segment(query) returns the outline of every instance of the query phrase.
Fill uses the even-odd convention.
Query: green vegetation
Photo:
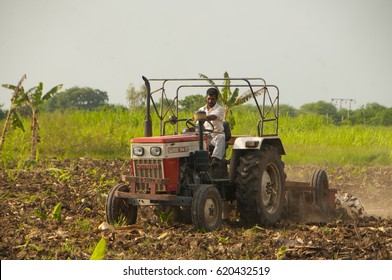
[[[143,135],[146,88],[137,89],[131,84],[126,92],[130,110],[123,107],[108,104],[107,93],[95,89],[74,87],[58,94],[61,84],[43,95],[43,83],[25,92],[21,85],[25,77],[24,75],[17,86],[7,85],[2,86],[14,91],[11,109],[7,112],[0,109],[0,125],[4,128],[0,146],[1,155],[0,164],[4,167],[25,167],[40,159],[73,159],[83,157],[91,158],[124,159],[129,158],[129,142],[131,138]],[[387,165],[392,163],[392,110],[376,103],[370,103],[356,110],[337,109],[333,104],[323,101],[306,104],[297,109],[287,105],[280,105],[279,134],[286,150],[285,163],[292,164]],[[225,79],[222,86],[217,86],[213,81],[209,81],[211,85],[220,88],[221,95],[220,102],[225,108],[227,117],[232,125],[232,135],[257,135],[257,124],[260,118],[256,107],[245,103],[251,96],[248,91],[240,95],[238,87],[232,91],[230,81]],[[192,95],[178,101],[181,108],[179,118],[187,118],[193,115],[194,110],[204,103],[204,95]],[[264,128],[264,133],[275,133],[275,122],[268,122]],[[158,135],[159,123],[153,113],[154,134]],[[52,169],[53,174],[63,180],[67,180],[67,175]],[[168,135],[173,131],[170,124],[164,129]],[[23,129],[30,122],[32,130]],[[38,111],[40,111],[40,126],[37,117]],[[224,72],[224,78],[229,78],[228,72]],[[186,125],[180,124],[179,132]],[[6,131],[8,141],[4,141]],[[203,73],[200,77],[208,79]]]
[[[57,221],[60,222],[61,222],[62,217],[61,214],[61,203],[58,203],[54,208],[53,212],[52,213],[52,218]]]
[[[106,248],[106,240],[102,237],[95,247],[93,252],[90,258],[90,260],[103,260],[105,256]]]
[[[46,102],[42,108],[43,109],[52,112],[56,110],[78,109],[89,110],[102,106],[108,103],[108,97],[107,93],[99,90],[86,87],[85,88],[73,87],[58,94]]]
[[[317,102],[305,104],[298,109],[288,105],[280,104],[279,109],[279,115],[282,117],[295,117],[307,115],[312,115],[323,116],[326,123],[331,123],[337,125],[359,125],[382,126],[392,126],[392,108],[388,108],[377,103],[369,103],[356,110],[349,110],[342,108],[338,109],[330,103],[323,101],[317,101]],[[256,112],[256,107],[250,104],[245,104],[236,108],[236,111],[244,113],[250,112]]]
[[[240,95],[239,94],[240,91],[239,88],[235,88],[232,92],[231,80],[229,75],[226,71],[223,76],[224,80],[223,83],[223,87],[217,86],[214,80],[210,80],[207,76],[201,73],[199,74],[200,78],[209,79],[208,82],[219,91],[220,96],[219,103],[223,106],[224,110],[224,119],[228,122],[233,129],[236,123],[235,118],[233,115],[233,108],[243,104],[253,97],[252,93],[248,90]],[[264,90],[259,90],[253,93],[256,95],[266,92]]]
[[[8,84],[3,84],[2,86],[13,91],[11,102],[12,104],[7,117],[2,134],[0,142],[0,152],[4,143],[6,133],[11,122],[12,127],[20,127],[24,132],[24,127],[21,121],[20,114],[24,111],[31,116],[31,152],[30,156],[31,160],[36,160],[37,156],[37,144],[39,141],[39,136],[38,132],[39,128],[38,119],[38,107],[42,105],[49,100],[62,88],[62,84],[56,86],[43,95],[43,84],[41,81],[37,86],[25,91],[22,85],[23,80],[27,77],[24,75],[17,86]]]
[[[333,125],[326,116],[309,114],[295,117],[286,116],[279,118],[279,134],[283,142],[286,152],[283,160],[288,164],[327,164],[350,165],[387,165],[392,163],[392,126],[351,125]],[[102,109],[93,111],[79,110],[47,112],[42,112],[40,116],[40,129],[41,141],[38,151],[40,158],[74,159],[81,157],[115,159],[113,158],[125,159],[129,158],[129,147],[130,139],[134,137],[143,136],[144,111],[136,109],[131,111],[120,109]],[[5,141],[0,162],[1,166],[19,166],[28,163],[30,131],[23,132],[18,129],[10,129],[6,143]],[[233,135],[256,135],[257,131],[258,114],[250,109],[245,115],[239,110],[232,113],[236,120],[236,125],[232,132]],[[159,122],[153,118],[153,130],[156,135],[159,130]],[[192,116],[192,111],[188,112],[183,111],[180,117]],[[31,121],[29,117],[22,117],[22,122],[26,124]],[[165,130],[170,132],[170,126]],[[5,123],[0,122],[0,127]]]
[[[324,117],[307,115],[300,117],[288,119],[282,117],[280,134],[286,150],[287,155],[284,161],[294,164],[303,164],[310,163],[329,164],[372,165],[376,164],[387,165],[392,163],[392,127],[378,126],[351,125],[339,126],[324,124]]]

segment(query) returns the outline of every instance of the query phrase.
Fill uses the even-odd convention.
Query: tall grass
[[[280,135],[285,146],[287,154],[286,161],[292,163],[320,163],[365,165],[374,164],[388,165],[392,163],[392,127],[354,125],[356,126],[335,126],[331,124],[326,124],[325,119],[321,116],[312,116],[311,115],[293,118],[282,118],[280,126]]]
[[[306,115],[295,117],[281,117],[279,120],[279,136],[282,140],[286,153],[284,157],[285,162],[291,164],[328,164],[351,165],[387,165],[392,164],[392,127],[382,126],[366,126],[362,125],[348,126],[337,126],[330,123],[324,116],[314,115]],[[257,124],[258,118],[256,113],[249,112],[247,113],[235,114],[236,124],[233,130],[233,134],[246,135],[255,135],[257,132]]]
[[[282,116],[279,120],[279,134],[286,151],[284,161],[289,164],[307,164],[372,165],[376,164],[385,165],[392,164],[392,127],[352,126],[337,126],[330,124],[321,116],[313,116],[309,115],[294,118]],[[39,116],[41,141],[39,145],[39,158],[55,158],[59,159],[84,157],[101,158],[111,158],[128,159],[130,138],[143,136],[144,116],[144,110],[129,111],[125,110],[99,110],[97,111],[72,111],[48,113],[43,113]],[[10,130],[7,136],[3,151],[1,155],[1,165],[6,166],[11,163],[15,164],[28,160],[30,147],[30,133],[28,128],[25,133],[19,130]],[[234,113],[236,124],[232,131],[232,135],[257,135],[257,113],[249,112],[242,114]],[[153,130],[155,135],[159,134],[159,123],[153,113]],[[181,117],[185,118],[192,115],[192,112],[181,112]],[[29,127],[29,118],[23,119],[25,127]],[[180,132],[186,123],[180,123]],[[4,123],[0,122],[1,128]]]
[[[63,112],[57,111],[53,113],[43,113],[39,115],[40,127],[39,133],[40,137],[39,150],[40,157],[61,159],[68,158],[88,157],[99,158],[125,158],[129,152],[129,138],[137,135],[141,129],[142,118],[135,112],[131,113],[128,111],[71,111]],[[12,163],[14,161],[22,161],[27,159],[30,142],[29,140],[31,135],[28,128],[24,134],[19,130],[12,130],[7,134],[2,157],[2,162]],[[29,126],[28,119],[23,119],[25,127]]]
[[[127,111],[103,111],[75,111],[63,113],[57,112],[41,116],[41,135],[42,141],[41,152],[53,157],[69,157],[73,158],[77,156],[103,158],[111,158],[124,157],[127,153],[129,142],[129,138],[137,135],[137,131],[142,121],[135,114],[131,114]]]

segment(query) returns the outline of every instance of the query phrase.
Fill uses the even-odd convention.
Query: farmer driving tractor
[[[199,108],[199,111],[204,111],[206,114],[206,122],[204,123],[204,127],[211,130],[215,129],[208,135],[210,144],[214,146],[211,156],[211,165],[213,166],[218,164],[223,158],[225,154],[225,139],[223,122],[224,114],[224,108],[217,103],[219,96],[219,91],[215,88],[209,88],[206,93],[206,103],[203,107]],[[210,121],[214,127],[211,126]]]
[[[224,109],[218,104],[219,90],[207,83],[206,79],[149,79],[143,77],[147,91],[147,97],[144,136],[132,138],[130,142],[131,160],[131,172],[121,176],[121,181],[110,188],[106,201],[106,219],[111,224],[119,224],[123,222],[128,225],[136,223],[138,208],[145,206],[169,207],[183,221],[191,220],[195,227],[207,231],[215,231],[221,224],[223,219],[229,218],[229,205],[234,202],[241,221],[245,224],[273,225],[279,222],[282,216],[291,213],[297,213],[300,217],[304,211],[303,203],[316,204],[323,216],[327,217],[334,209],[335,190],[329,189],[326,171],[319,169],[314,173],[310,182],[295,182],[287,181],[282,158],[285,152],[282,142],[278,135],[279,95],[278,87],[266,84],[263,78],[238,78],[222,79],[226,82],[235,81],[235,87],[248,89],[258,109],[257,135],[238,135],[229,143],[230,136],[230,128],[224,121]],[[192,118],[178,119],[180,94],[184,88],[195,88],[208,86],[205,98],[206,104],[197,111]],[[169,109],[162,106],[158,110],[153,99],[153,93],[163,100],[166,96],[166,88],[177,87],[174,102],[168,103]],[[158,117],[160,130],[159,134],[153,135],[153,126],[150,114],[151,103]],[[177,134],[179,121],[184,122],[190,133]],[[174,134],[166,134],[165,128],[166,123],[174,126]],[[232,145],[229,161],[225,159],[226,144]],[[166,121],[166,116],[169,111],[175,114]],[[262,103],[257,100],[257,94],[262,94]],[[267,124],[272,124],[269,131]],[[150,90],[153,82],[154,89]],[[199,121],[197,125],[192,121]]]

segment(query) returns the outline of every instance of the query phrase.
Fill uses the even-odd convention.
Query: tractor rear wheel
[[[284,209],[285,193],[285,183],[286,175],[284,172],[284,164],[281,159],[281,155],[275,147],[271,146],[265,146],[258,150],[252,150],[246,151],[240,159],[240,163],[237,169],[236,188],[236,198],[241,222],[247,225],[252,225],[256,224],[265,225],[273,225],[277,223],[281,217]]]
[[[207,231],[213,231],[221,225],[222,221],[222,201],[221,196],[217,188],[211,185],[203,185],[197,188],[192,200],[191,213],[192,221],[195,227]]]
[[[134,206],[127,203],[127,199],[118,197],[115,196],[116,191],[129,192],[129,188],[126,184],[120,183],[112,187],[109,192],[106,201],[106,219],[109,224],[121,224],[130,225],[136,223],[137,215],[137,206]]]

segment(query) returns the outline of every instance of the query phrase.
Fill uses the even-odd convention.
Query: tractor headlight
[[[142,156],[144,153],[144,148],[139,146],[135,146],[134,148],[133,146],[133,154],[136,156]]]
[[[157,156],[161,155],[161,151],[162,151],[160,147],[151,147],[150,150],[150,154],[154,156]]]

